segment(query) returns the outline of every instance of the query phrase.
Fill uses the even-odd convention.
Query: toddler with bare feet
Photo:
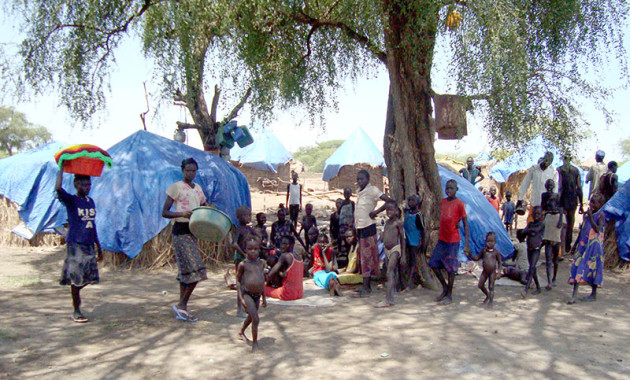
[[[400,259],[404,251],[405,243],[404,227],[403,222],[400,218],[401,212],[395,202],[388,202],[386,210],[388,218],[383,230],[382,237],[387,258],[387,290],[386,299],[375,305],[376,308],[381,308],[388,307],[394,304],[394,293],[398,285],[399,273],[399,267]]]
[[[466,255],[473,260],[476,261],[482,258],[483,270],[479,280],[478,286],[486,296],[485,300],[483,302],[488,308],[492,308],[494,296],[494,287],[496,279],[500,277],[501,262],[502,262],[501,254],[495,247],[497,240],[496,234],[493,232],[489,232],[486,237],[485,247],[482,249],[478,255],[474,256],[470,253]],[[486,288],[486,281],[488,284],[488,288]]]
[[[543,222],[543,214],[541,206],[534,206],[532,213],[534,220],[527,225],[524,231],[527,236],[527,253],[529,264],[529,268],[526,287],[521,294],[523,298],[526,298],[532,279],[534,280],[536,287],[534,294],[538,294],[541,292],[537,274],[536,266],[539,258],[545,230],[545,225]]]
[[[266,262],[259,257],[260,249],[260,238],[256,235],[249,235],[246,239],[246,259],[240,262],[238,268],[236,277],[237,285],[238,298],[247,314],[247,316],[238,335],[240,339],[249,342],[249,339],[245,336],[245,331],[250,324],[252,325],[252,352],[258,348],[258,327],[260,319],[258,313],[261,296],[262,298],[262,306],[266,308],[265,287],[265,274]]]

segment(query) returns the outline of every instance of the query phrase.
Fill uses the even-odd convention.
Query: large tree
[[[50,133],[45,127],[36,125],[29,122],[25,114],[17,111],[11,107],[0,106],[0,153],[5,153],[10,156],[19,151],[34,148],[50,141],[52,137]]]
[[[618,63],[622,74],[627,73],[622,39],[629,7],[624,0],[264,0],[154,0],[115,2],[92,0],[39,0],[26,3],[28,39],[24,43],[25,82],[37,87],[44,83],[57,83],[68,106],[77,113],[87,115],[102,101],[101,79],[106,77],[114,46],[134,27],[141,32],[146,52],[156,60],[168,95],[178,87],[197,123],[210,130],[205,119],[196,120],[194,112],[205,115],[202,87],[205,71],[214,68],[218,76],[252,89],[252,105],[262,113],[297,104],[305,106],[315,123],[326,107],[336,107],[336,91],[345,79],[372,74],[377,67],[385,65],[390,78],[388,110],[385,125],[384,148],[393,196],[400,201],[413,192],[424,195],[423,211],[428,215],[438,215],[438,201],[442,194],[433,150],[435,134],[431,124],[435,94],[432,77],[436,56],[450,71],[450,87],[459,95],[472,102],[477,112],[485,116],[485,128],[493,141],[506,147],[517,147],[538,132],[565,148],[575,145],[586,125],[580,114],[581,104],[575,99],[583,99],[602,107],[608,93],[597,85],[598,74],[612,61]]]

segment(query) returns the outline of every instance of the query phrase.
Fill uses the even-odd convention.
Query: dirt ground
[[[272,304],[261,310],[260,351],[252,354],[249,346],[235,338],[242,322],[235,315],[235,292],[224,287],[223,268],[213,268],[208,280],[200,283],[190,301],[190,310],[200,319],[195,324],[176,320],[170,307],[177,302],[178,288],[174,270],[153,271],[101,268],[101,284],[84,288],[82,310],[92,321],[82,326],[69,320],[72,311],[69,289],[58,285],[65,247],[53,248],[0,248],[0,378],[136,379],[141,378],[186,379],[258,379],[281,378],[309,379],[452,378],[465,379],[519,377],[535,379],[583,378],[624,379],[630,377],[630,327],[628,323],[630,274],[607,273],[597,302],[566,305],[571,288],[565,283],[570,265],[566,259],[560,266],[560,285],[552,291],[523,300],[519,295],[521,287],[497,287],[494,310],[486,310],[479,305],[483,298],[473,275],[459,275],[456,280],[454,305],[438,307],[432,300],[439,292],[423,289],[397,294],[397,305],[388,309],[374,309],[373,305],[385,297],[382,286],[368,299],[352,299],[349,291],[330,306],[291,306]],[[312,202],[319,220],[326,220],[341,192],[327,192],[319,174],[304,173],[305,203]],[[276,207],[286,199],[284,194],[253,192],[252,196],[253,212],[266,211],[271,223]]]
[[[397,305],[385,310],[372,308],[373,304],[385,296],[381,287],[369,299],[336,298],[333,307],[319,307],[270,305],[261,312],[260,338],[261,351],[251,354],[248,346],[235,338],[241,322],[234,315],[235,293],[223,287],[222,267],[211,273],[210,279],[199,284],[190,302],[190,309],[201,319],[194,324],[175,320],[170,306],[176,302],[178,290],[174,271],[101,270],[101,284],[87,287],[83,292],[83,311],[92,320],[83,326],[70,321],[71,305],[69,289],[57,284],[64,253],[62,249],[0,248],[0,309],[0,378],[136,379],[140,378],[189,379],[201,378],[214,379],[240,378],[249,379],[290,378],[302,379],[455,378],[464,379],[518,377],[537,379],[577,378],[626,379],[630,376],[630,355],[627,349],[630,333],[627,316],[630,311],[629,291],[630,275],[607,273],[597,303],[565,304],[571,288],[563,282],[552,291],[524,300],[519,297],[520,287],[496,287],[496,307],[490,311],[479,306],[483,294],[476,288],[476,279],[469,275],[457,276],[454,305],[438,307],[432,300],[438,292],[421,289],[397,295]],[[567,259],[561,263],[560,279],[566,279],[569,265]]]

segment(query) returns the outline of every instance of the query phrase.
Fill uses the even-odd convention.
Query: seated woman
[[[338,278],[339,283],[343,285],[350,284],[362,284],[363,279],[357,267],[358,247],[358,242],[356,236],[356,232],[354,228],[350,228],[344,233],[344,238],[349,248],[348,259],[348,263],[347,267],[339,271]]]
[[[275,288],[268,285],[265,288],[265,296],[286,301],[300,299],[303,297],[303,262],[300,256],[293,251],[294,239],[292,236],[284,236],[281,240],[279,248],[280,254],[278,261],[271,269],[268,276],[268,283],[280,277],[282,286]]]
[[[337,278],[335,257],[331,246],[330,246],[327,234],[322,232],[319,236],[317,244],[313,248],[313,279],[316,285],[317,285],[328,290],[331,296],[336,295],[341,297],[341,288]]]

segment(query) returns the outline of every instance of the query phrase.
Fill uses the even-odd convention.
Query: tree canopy
[[[323,172],[325,161],[340,147],[344,140],[331,140],[318,143],[314,146],[304,147],[299,148],[297,152],[293,153],[295,159],[303,163],[308,170],[314,172]]]
[[[0,152],[10,156],[15,153],[20,151],[34,148],[50,141],[52,137],[50,133],[45,127],[32,124],[27,119],[25,114],[17,111],[11,107],[0,106]]]

